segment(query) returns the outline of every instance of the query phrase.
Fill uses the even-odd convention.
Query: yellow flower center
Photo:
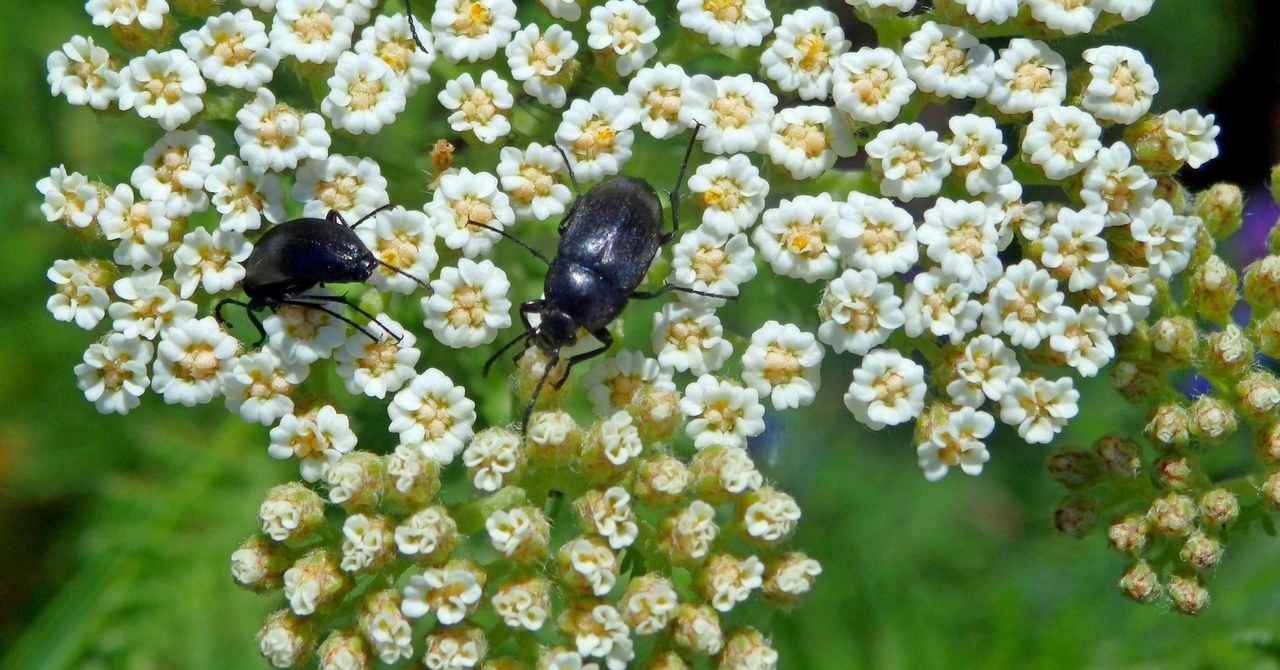
[[[466,284],[458,288],[452,297],[452,306],[445,316],[453,328],[478,327],[484,324],[484,319],[488,312],[488,305],[476,289]]]
[[[462,3],[458,9],[456,17],[452,25],[453,30],[458,34],[473,37],[478,37],[489,32],[491,21],[490,9],[482,2],[471,1]]]
[[[308,12],[293,22],[292,27],[295,34],[305,42],[309,43],[326,41],[333,32],[334,17],[325,11]]]
[[[808,258],[816,258],[824,252],[826,247],[825,238],[818,223],[812,222],[793,222],[782,235],[782,244],[792,255]]]
[[[433,440],[442,438],[447,434],[452,424],[452,418],[448,411],[448,407],[436,398],[429,396],[423,399],[422,404],[414,413],[415,421],[423,427],[428,438]]]
[[[714,15],[718,21],[729,23],[735,23],[741,20],[744,14],[743,3],[739,0],[705,0],[702,4],[702,9]]]

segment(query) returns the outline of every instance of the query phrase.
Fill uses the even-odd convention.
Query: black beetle
[[[674,191],[668,193],[673,215],[672,229],[665,233],[661,202],[654,188],[642,179],[622,175],[603,181],[582,195],[571,169],[569,174],[577,196],[557,228],[561,237],[555,258],[551,259],[502,230],[474,222],[468,224],[494,231],[520,244],[549,265],[544,285],[544,298],[523,302],[519,311],[525,332],[498,350],[485,364],[484,375],[499,357],[517,343],[529,338],[549,359],[546,370],[536,386],[522,420],[526,427],[543,385],[560,360],[560,349],[576,344],[579,330],[585,330],[602,343],[601,347],[569,357],[564,375],[552,386],[558,389],[564,384],[573,365],[602,354],[614,343],[608,328],[632,298],[653,298],[674,290],[730,300],[737,299],[665,283],[655,291],[637,291],[661,246],[672,240],[678,231],[679,193],[700,124],[695,127],[678,174]],[[538,314],[541,320],[535,328],[528,319],[528,314]]]
[[[256,312],[284,305],[293,305],[319,310],[350,324],[372,340],[379,340],[364,327],[320,303],[338,303],[351,308],[381,326],[374,317],[341,296],[306,295],[307,290],[324,283],[365,282],[380,265],[403,275],[430,289],[424,281],[384,262],[368,249],[354,231],[356,227],[393,205],[383,205],[349,226],[339,212],[331,209],[324,219],[305,217],[276,225],[261,236],[244,264],[246,273],[241,286],[249,302],[227,298],[218,302],[214,310],[216,319],[223,323],[222,307],[227,304],[242,306],[261,337],[253,346],[258,347],[268,338]],[[396,340],[401,338],[382,328]]]

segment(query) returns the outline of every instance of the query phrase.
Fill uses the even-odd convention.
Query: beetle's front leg
[[[601,355],[611,347],[613,343],[613,335],[605,328],[600,328],[590,333],[603,344],[602,346],[596,349],[572,356],[568,360],[564,374],[553,386],[553,390],[559,390],[565,384],[574,365],[578,363]]]

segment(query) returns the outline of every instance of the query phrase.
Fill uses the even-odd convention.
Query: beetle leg
[[[267,339],[266,331],[256,313],[265,306],[263,305],[251,302],[248,303],[233,299],[227,298],[218,302],[214,309],[214,315],[217,322],[221,324],[228,324],[222,313],[222,309],[225,304],[232,304],[244,308],[249,319],[259,333],[259,340],[251,347],[254,349],[260,347]]]
[[[490,231],[498,234],[505,238],[509,239],[526,249],[543,262],[550,265],[551,261],[541,252],[507,232],[503,230],[472,220],[468,220],[467,225],[486,229]]]
[[[250,309],[247,305],[246,312],[251,322],[255,327],[259,334],[259,338],[252,347],[254,350],[259,348],[267,341],[268,336],[263,325],[258,317],[255,309]]]
[[[531,336],[535,332],[531,330],[527,330],[509,342],[492,355],[485,363],[482,370],[482,375],[487,376],[492,364],[508,350],[519,342]]]
[[[575,203],[581,196],[581,194],[578,183],[572,169],[572,165],[564,149],[557,143],[553,145],[561,155],[564,161],[566,170],[568,173],[575,191]]]
[[[632,299],[652,299],[673,291],[692,294],[710,298],[722,299],[736,302],[739,296],[732,296],[712,293],[672,284],[663,284],[658,290],[652,291],[634,291],[628,297]]]
[[[601,355],[611,347],[613,343],[613,336],[605,327],[592,331],[592,335],[602,343],[602,346],[596,349],[573,356],[567,362],[565,373],[557,382],[553,384],[553,390],[559,390],[565,384],[574,365],[584,361]]]
[[[700,130],[703,126],[700,122],[695,122],[693,134],[687,147],[683,161],[679,170],[674,190],[668,193],[672,211],[672,230],[661,238],[661,244],[665,245],[673,239],[679,230],[678,218],[680,192],[684,179],[687,167],[695,141]]]
[[[389,336],[398,342],[403,339],[403,335],[396,335],[374,316],[348,300],[345,295],[341,296],[309,295],[305,294],[297,295],[285,295],[286,300],[294,301],[289,304],[306,304],[306,301],[327,302],[341,304],[352,309],[376,324]],[[380,339],[372,336],[369,332],[344,317],[340,317],[355,326],[363,333],[368,336],[376,342]]]
[[[375,336],[364,327],[343,315],[329,309],[321,304],[286,297],[277,301],[277,304],[299,306],[317,310],[328,314],[352,326],[367,337],[374,342],[380,341],[380,338]],[[314,298],[317,296],[303,296],[307,298]]]
[[[536,329],[530,322],[528,318],[528,314],[535,313],[539,313],[545,305],[545,300],[538,299],[527,301],[521,304],[518,313],[521,321],[526,330],[530,332],[536,331]]]
[[[532,412],[542,389],[549,375],[559,361],[559,353],[557,350],[550,358],[543,374],[535,388],[532,394],[523,416],[521,427],[522,434],[526,433]]]

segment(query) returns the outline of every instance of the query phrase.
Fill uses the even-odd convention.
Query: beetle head
[[[540,314],[541,320],[536,329],[534,336],[535,341],[542,351],[549,355],[563,347],[571,346],[576,343],[578,326],[574,320],[566,313],[557,309],[548,309]]]

